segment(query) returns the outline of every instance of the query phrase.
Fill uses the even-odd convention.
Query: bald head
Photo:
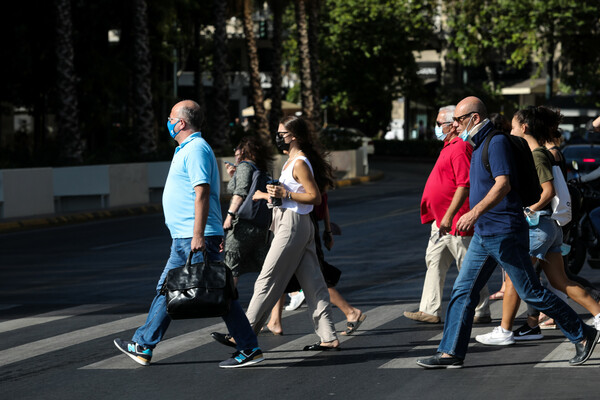
[[[456,107],[455,116],[459,116],[464,115],[470,113],[475,113],[479,114],[481,120],[488,119],[487,110],[483,102],[479,98],[472,96],[465,98],[458,103]]]
[[[185,120],[189,126],[190,130],[198,131],[202,124],[203,120],[202,111],[199,105],[195,101],[191,100],[183,100],[173,106],[172,111],[177,117]]]

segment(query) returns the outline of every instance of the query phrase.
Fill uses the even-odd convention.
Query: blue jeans
[[[150,307],[147,319],[144,325],[137,329],[131,340],[149,348],[154,348],[162,339],[171,321],[166,309],[166,297],[159,293],[167,274],[170,269],[182,266],[186,263],[191,247],[191,237],[182,239],[173,239],[169,258],[158,282],[156,289],[157,293]],[[231,335],[235,338],[238,350],[251,349],[258,346],[257,338],[252,329],[245,314],[238,301],[234,299],[231,303],[230,311],[222,317]],[[222,261],[222,254],[218,251],[222,240],[222,236],[210,236],[205,238],[208,258],[214,261]],[[192,259],[193,264],[203,261],[203,253],[197,252]]]
[[[445,353],[464,359],[466,355],[471,332],[475,308],[479,300],[479,293],[490,277],[497,265],[501,266],[511,279],[520,298],[540,311],[553,318],[566,337],[575,344],[583,340],[586,326],[574,310],[548,290],[543,287],[535,273],[528,253],[529,233],[525,230],[517,233],[487,236],[474,235],[453,288],[450,302],[446,314],[443,338],[438,348],[439,352]]]

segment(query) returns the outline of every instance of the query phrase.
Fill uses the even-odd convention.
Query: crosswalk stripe
[[[557,346],[554,350],[533,367],[536,368],[569,368],[570,366],[568,362],[575,354],[575,347],[569,340],[565,339],[561,344]],[[593,353],[592,356],[585,364],[586,367],[594,366],[596,367],[600,367],[600,358],[593,358]],[[593,318],[585,322],[589,325],[593,325]],[[597,354],[598,350],[600,345],[597,345],[595,351]]]
[[[222,332],[226,329],[226,325],[222,322],[202,329],[177,336],[173,338],[162,341],[158,347],[159,351],[155,350],[152,359],[152,363],[156,363],[166,359],[194,349],[201,346],[214,341],[209,333],[217,331]],[[120,352],[119,355],[79,368],[82,369],[133,369],[141,366],[134,363]]]
[[[379,367],[379,369],[396,369],[419,368],[416,363],[416,359],[424,357],[422,355],[417,357],[399,357],[389,361]],[[426,350],[431,350],[433,355],[437,350],[439,343],[443,336],[443,332],[440,333],[428,339],[431,344],[416,346],[408,350],[402,351],[411,353],[415,351]],[[492,317],[501,316],[502,312],[502,301],[496,301],[490,303],[490,309]],[[480,327],[474,325],[471,333],[471,337],[489,332],[492,329],[488,326]],[[525,303],[521,302],[517,315],[520,315],[526,312],[527,308]]]
[[[87,304],[74,307],[52,311],[50,312],[33,316],[6,321],[0,323],[0,333],[2,333],[27,327],[72,317],[84,314],[91,313],[119,306],[118,304]]]
[[[44,339],[0,351],[0,367],[59,350],[88,341],[100,338],[139,326],[145,322],[146,315],[142,314],[112,322],[106,323]]]
[[[209,333],[217,331],[222,333],[227,329],[223,321],[216,324],[162,341],[154,352],[151,363],[155,363],[195,349],[209,343],[215,343]],[[81,369],[133,369],[141,366],[132,361],[121,353],[110,358],[93,363],[80,368]],[[303,309],[293,311],[284,313],[283,320],[288,317],[304,311]]]
[[[286,343],[268,351],[266,357],[265,361],[258,365],[259,368],[281,369],[286,368],[291,364],[298,362],[321,353],[322,352],[311,352],[300,350],[306,345],[314,343],[310,341],[310,337],[315,338],[315,334],[310,334]],[[359,330],[350,336],[338,335],[342,348],[344,343],[352,339],[402,316],[403,312],[410,309],[414,309],[417,304],[402,304],[400,305],[388,305],[380,306],[365,312],[366,318]],[[345,330],[346,324],[346,320],[336,324],[336,331]]]

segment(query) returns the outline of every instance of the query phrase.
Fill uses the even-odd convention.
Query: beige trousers
[[[463,236],[445,235],[439,238],[439,230],[434,221],[431,226],[431,234],[425,257],[427,268],[419,310],[428,314],[440,317],[444,282],[448,269],[454,260],[459,271],[471,240],[472,236]],[[489,292],[486,284],[480,293],[480,300],[475,310],[475,316],[490,316],[489,303]]]
[[[248,319],[255,333],[258,333],[267,321],[271,310],[283,293],[291,277],[295,274],[303,290],[315,330],[322,342],[329,342],[337,339],[333,322],[329,294],[319,264],[315,249],[314,236],[314,227],[309,215],[302,215],[286,209],[274,208],[272,228],[274,237],[260,273],[256,281],[253,295],[246,313]]]

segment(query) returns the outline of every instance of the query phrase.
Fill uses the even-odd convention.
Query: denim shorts
[[[563,240],[562,230],[558,225],[555,220],[552,219],[550,215],[541,215],[539,219],[538,225],[529,227],[529,245],[530,249],[529,253],[531,257],[537,258],[541,260],[545,260],[545,255],[549,252],[561,252],[561,247]]]

